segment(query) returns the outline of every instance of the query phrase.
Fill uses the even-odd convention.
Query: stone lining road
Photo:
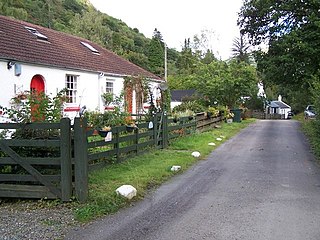
[[[304,136],[300,131],[298,122],[291,120],[261,120],[253,124],[235,137],[229,140],[219,147],[205,160],[201,161],[186,172],[174,178],[149,195],[145,199],[134,206],[123,210],[116,214],[95,222],[79,230],[70,232],[65,239],[108,240],[193,240],[206,239],[215,240],[320,240],[320,172]]]

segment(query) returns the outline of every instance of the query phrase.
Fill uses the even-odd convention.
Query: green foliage
[[[316,113],[319,113],[320,113],[320,70],[318,74],[319,75],[314,75],[312,79],[312,83],[310,89],[312,96],[312,102],[307,105],[311,105],[310,104],[314,105]],[[320,121],[320,115],[318,114],[316,116],[318,121]],[[319,130],[320,132],[320,127]]]
[[[239,62],[233,61],[227,64],[227,63],[220,61],[216,61],[206,65],[199,65],[196,74],[193,75],[192,85],[197,91],[203,95],[208,102],[208,105],[226,105],[231,108],[239,106],[242,102],[241,97],[244,97],[256,95],[258,90],[257,86],[258,80],[255,68],[242,62],[238,63]]]
[[[106,111],[102,113],[95,111],[88,111],[84,113],[84,115],[87,119],[88,126],[92,127],[96,129],[102,129],[106,127],[118,126],[123,125],[125,124],[127,119],[128,119],[129,113],[125,111],[124,112],[123,99],[123,93],[119,96],[112,96],[114,95],[110,93],[106,93],[101,96],[103,97],[105,101],[105,105],[107,106],[112,103],[114,105],[114,109],[111,111]]]
[[[208,115],[209,113],[211,117],[215,117],[219,116],[221,110],[218,108],[212,107],[208,107],[207,112]]]
[[[239,62],[244,62],[248,64],[252,63],[251,62],[251,56],[249,52],[250,45],[246,42],[243,34],[241,34],[239,38],[234,39],[232,51],[233,53],[233,57]]]
[[[312,77],[317,74],[320,62],[320,17],[319,15],[320,1],[278,1],[274,0],[268,1],[263,1],[245,0],[240,15],[238,22],[241,28],[241,32],[249,37],[251,43],[257,45],[264,41],[268,46],[268,52],[260,51],[255,54],[258,70],[263,78],[264,85],[278,85],[279,88],[286,93],[287,97],[296,108],[301,110],[301,105],[307,103],[310,99],[309,85]]]
[[[108,43],[112,37],[112,31],[107,27],[103,25],[105,17],[94,9],[89,7],[89,10],[81,13],[76,14],[70,21],[70,30],[69,28],[70,33],[74,34],[79,36],[97,43],[101,45],[106,47],[110,47]]]
[[[190,39],[185,39],[184,46],[182,49],[181,54],[178,59],[176,63],[176,65],[178,69],[178,73],[184,75],[193,73],[196,67],[199,60],[195,54],[193,54],[191,46]]]
[[[44,93],[42,92],[30,92],[26,91],[18,94],[12,98],[12,108],[0,107],[3,110],[4,114],[8,115],[11,120],[15,122],[21,123],[40,122],[59,122],[62,117],[62,112],[63,104],[67,99],[65,95],[66,90],[64,89],[52,98]]]
[[[319,137],[320,131],[320,123],[319,119],[314,120],[310,121],[305,121],[302,117],[300,120],[302,123],[302,128],[304,132],[307,136],[309,140],[312,147],[312,150],[319,162],[320,156],[320,141]]]
[[[203,112],[207,109],[197,101],[195,100],[193,101],[187,101],[183,102],[179,105],[173,108],[172,112],[184,112],[188,110],[189,110],[196,113]]]
[[[249,109],[254,110],[258,110],[263,111],[264,109],[264,99],[260,97],[256,96],[252,96],[249,100],[245,101],[244,106]]]
[[[148,52],[149,68],[151,71],[160,76],[164,76],[164,43],[162,39],[161,33],[156,29],[155,28],[154,33],[152,39],[148,47]]]

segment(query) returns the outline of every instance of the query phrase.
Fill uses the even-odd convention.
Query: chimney
[[[282,96],[280,94],[278,97],[278,101],[282,102]]]

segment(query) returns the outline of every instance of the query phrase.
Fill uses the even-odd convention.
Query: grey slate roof
[[[291,108],[290,106],[283,102],[279,101],[273,101],[270,103],[270,107],[275,108]]]
[[[171,90],[171,101],[175,101],[180,102],[186,97],[190,97],[196,93],[195,89],[190,89],[192,90]]]

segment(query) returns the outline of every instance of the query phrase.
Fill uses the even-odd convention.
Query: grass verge
[[[301,122],[302,129],[305,134],[309,140],[312,150],[318,161],[319,163],[320,155],[320,137],[319,139],[320,133],[320,120],[316,119],[309,120],[305,120],[303,114],[299,114],[295,119]]]
[[[202,133],[198,133],[180,138],[171,142],[167,149],[158,150],[154,150],[148,153],[130,159],[120,164],[115,164],[107,168],[91,173],[89,177],[89,200],[84,204],[76,204],[75,214],[77,221],[86,222],[108,214],[113,213],[122,208],[130,205],[131,202],[119,196],[115,193],[115,189],[124,184],[129,184],[133,186],[137,189],[138,195],[132,201],[136,201],[143,198],[148,191],[158,186],[176,173],[170,171],[171,166],[175,165],[179,165],[183,168],[179,173],[185,170],[196,162],[207,157],[213,150],[225,141],[238,133],[242,129],[246,127],[251,123],[255,121],[254,119],[250,119],[237,123],[227,124],[225,123],[221,124],[221,128],[216,128],[210,131]],[[195,158],[190,155],[194,151],[198,151],[202,154],[199,158]],[[216,146],[208,146],[209,142],[214,142]],[[221,142],[216,139],[221,137]]]

